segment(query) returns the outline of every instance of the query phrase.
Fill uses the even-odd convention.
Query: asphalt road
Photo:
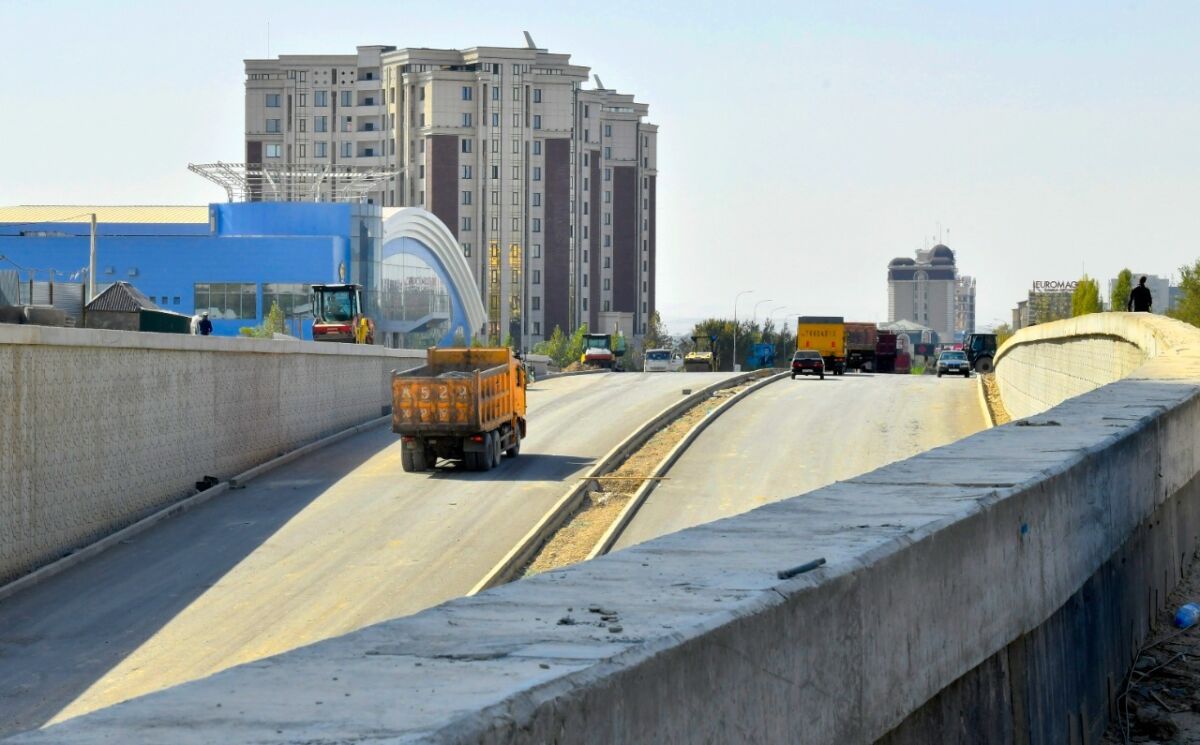
[[[0,602],[0,736],[61,720],[234,666],[422,609],[468,592],[550,508],[571,481],[648,418],[680,398],[683,386],[702,387],[725,374],[625,374],[576,376],[534,383],[529,390],[529,432],[519,457],[485,473],[466,472],[444,462],[435,473],[407,474],[401,470],[399,440],[386,426],[344,440],[220,496],[42,584]]]
[[[899,375],[847,375],[779,380],[742,399],[704,430],[671,469],[668,477],[653,491],[618,541],[615,550],[699,524],[744,512],[766,503],[795,496],[966,437],[987,427],[977,397],[976,378]]]

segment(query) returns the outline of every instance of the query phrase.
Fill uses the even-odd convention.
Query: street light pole
[[[738,331],[737,312],[738,301],[742,295],[753,293],[753,290],[746,290],[740,292],[735,296],[734,315],[733,344],[733,371],[738,373],[740,366],[737,361],[737,335]]]
[[[89,260],[88,271],[88,296],[85,305],[95,298],[96,249],[96,235],[97,217],[95,213],[90,213],[90,220]]]
[[[772,302],[772,299],[764,299],[756,302],[752,315],[752,325],[755,323],[757,315],[757,309],[762,303]]]

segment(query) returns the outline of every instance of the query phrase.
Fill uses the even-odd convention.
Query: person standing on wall
[[[213,327],[207,311],[201,314],[201,318],[198,327],[200,335],[208,336],[212,334]]]
[[[1149,289],[1145,285],[1148,277],[1142,276],[1137,287],[1133,288],[1128,299],[1126,310],[1134,312],[1151,312],[1152,304],[1152,295]]]

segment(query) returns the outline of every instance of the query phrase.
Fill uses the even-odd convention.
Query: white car
[[[645,352],[644,361],[644,372],[667,372],[672,371],[673,356],[671,350],[665,349],[650,349]]]
[[[970,377],[970,366],[965,353],[961,351],[953,350],[948,350],[943,352],[937,357],[936,368],[937,376],[940,377],[944,374],[960,374],[966,377]]]

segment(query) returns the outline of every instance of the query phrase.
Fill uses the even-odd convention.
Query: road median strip
[[[750,380],[763,377],[763,370],[739,375],[717,382],[691,393],[654,416],[613,449],[571,487],[501,562],[497,564],[470,594],[502,584],[522,575],[540,553],[544,553],[546,544],[586,505],[595,486],[603,483],[606,477],[617,484],[628,484],[631,489],[646,480],[644,476],[660,458],[637,457],[657,435],[675,426],[680,419],[698,407],[709,405],[713,396],[726,389],[738,387]],[[585,558],[594,541],[589,541],[573,560],[563,563],[573,563]],[[678,435],[684,436],[694,422],[688,422]],[[685,385],[688,379],[685,373],[680,379]]]

